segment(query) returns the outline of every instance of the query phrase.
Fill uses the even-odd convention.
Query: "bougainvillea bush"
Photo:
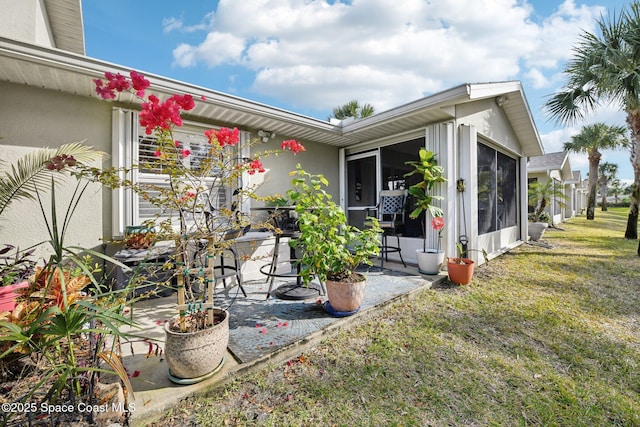
[[[206,145],[204,150],[199,149],[197,156],[175,136],[176,129],[183,125],[181,114],[195,108],[197,102],[207,100],[203,96],[199,97],[188,94],[175,94],[163,100],[153,93],[147,94],[151,82],[133,70],[128,77],[119,74],[105,73],[105,79],[95,79],[96,92],[105,100],[116,99],[121,92],[129,92],[141,100],[139,123],[146,135],[154,141],[153,156],[146,164],[140,164],[135,167],[162,171],[163,180],[155,183],[132,183],[124,180],[124,185],[130,185],[143,199],[156,207],[158,212],[149,225],[158,229],[158,239],[174,241],[176,249],[172,262],[180,287],[184,283],[189,297],[193,300],[193,294],[189,292],[197,281],[205,281],[201,269],[193,273],[193,251],[198,242],[207,241],[209,257],[218,256],[220,252],[233,243],[233,237],[252,224],[247,212],[242,212],[240,208],[247,199],[258,199],[255,186],[249,185],[250,176],[266,172],[261,159],[285,152],[296,154],[306,149],[294,139],[283,141],[279,149],[257,152],[253,149],[258,140],[241,143],[240,132],[237,128],[230,129],[225,127],[204,130]]]

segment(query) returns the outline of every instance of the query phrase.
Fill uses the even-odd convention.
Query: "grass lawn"
[[[564,230],[548,229],[543,239],[554,248],[550,249],[525,244],[477,269],[472,285],[429,289],[412,298],[395,304],[371,318],[343,330],[297,358],[248,375],[206,396],[187,399],[153,425],[288,425],[329,426],[333,425],[472,426],[617,426],[640,425],[640,258],[636,254],[638,242],[623,239],[628,209],[613,208],[604,213],[597,209],[594,222],[580,217],[560,225]]]

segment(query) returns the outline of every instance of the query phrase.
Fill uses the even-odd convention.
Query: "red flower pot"
[[[22,288],[28,287],[28,283],[26,281],[21,283],[5,286],[0,287],[0,312],[7,311],[13,311],[16,305],[16,298],[18,295],[14,292]]]
[[[462,265],[459,258],[448,258],[447,268],[450,281],[456,284],[469,284],[472,280],[474,269],[475,264],[473,260],[464,258],[462,260]]]

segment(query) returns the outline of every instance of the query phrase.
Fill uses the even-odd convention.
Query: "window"
[[[114,107],[112,118],[114,124],[112,157],[114,168],[126,168],[129,172],[119,171],[120,179],[128,179],[143,187],[146,183],[157,188],[148,190],[145,198],[122,186],[114,190],[112,201],[112,236],[115,238],[124,236],[126,226],[137,225],[154,218],[168,216],[169,212],[164,215],[148,198],[158,197],[160,193],[157,189],[167,185],[168,177],[153,161],[156,148],[154,137],[145,134],[143,129],[139,127],[137,112]],[[201,167],[208,145],[204,132],[209,126],[186,123],[183,127],[175,131],[174,136],[183,148],[191,150],[191,155],[185,159],[186,165],[194,170]],[[210,199],[214,208],[219,208],[228,204],[231,199],[231,188],[218,187],[212,190]],[[202,184],[211,187],[215,182],[215,170],[211,172]],[[239,144],[228,149],[240,150]]]
[[[150,188],[147,192],[147,198],[138,195],[138,220],[142,222],[156,218],[170,217],[170,212],[162,213],[149,199],[159,196],[159,191],[152,188],[164,187],[168,186],[168,176],[156,165],[154,153],[156,149],[155,137],[147,135],[140,128],[137,147],[139,167],[138,183],[144,187],[147,183]],[[190,150],[191,154],[184,159],[184,164],[188,169],[196,170],[200,168],[208,150],[208,142],[203,133],[196,130],[191,131],[184,131],[182,127],[179,131],[174,131],[174,137],[181,148]],[[216,171],[211,171],[201,184],[197,182],[197,186],[204,186],[212,189],[210,199],[213,207],[217,209],[226,205],[227,200],[230,200],[229,193],[230,189],[220,187],[215,189],[211,188],[215,182]]]
[[[482,143],[478,143],[477,153],[478,191],[478,234],[485,234],[517,225],[517,164],[516,160]]]

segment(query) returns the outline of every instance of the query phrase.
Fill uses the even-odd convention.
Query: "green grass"
[[[372,318],[344,329],[298,358],[279,365],[273,365],[204,396],[186,399],[154,425],[280,425],[515,426],[640,426],[640,259],[636,253],[638,242],[623,239],[627,210],[620,208],[597,213],[594,221],[577,218],[560,225],[564,230],[549,229],[543,237],[554,249],[524,245],[478,268],[472,284],[427,290],[408,300],[396,303]]]

